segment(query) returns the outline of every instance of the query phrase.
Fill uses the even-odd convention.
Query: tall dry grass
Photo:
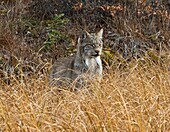
[[[93,83],[88,89],[86,88],[75,92],[71,92],[67,90],[62,90],[58,91],[56,87],[48,87],[48,80],[46,75],[38,77],[26,77],[22,82],[17,80],[14,75],[10,77],[10,85],[5,84],[1,78],[0,89],[0,131],[82,131],[105,131],[103,132],[112,131],[166,131],[170,131],[170,73],[169,69],[170,63],[168,54],[162,61],[154,62],[148,57],[129,62],[123,70],[115,67],[110,67],[109,71],[105,70],[103,80],[100,86]]]

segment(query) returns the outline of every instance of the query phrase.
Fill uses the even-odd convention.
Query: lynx
[[[103,43],[102,39],[103,33],[103,29],[102,29],[97,33],[88,33],[86,30],[82,35],[82,36],[78,38],[77,51],[77,52],[75,55],[61,59],[57,60],[53,65],[51,69],[50,79],[51,81],[50,85],[62,85],[64,84],[69,85],[74,83],[75,85],[76,83],[76,87],[80,87],[80,85],[84,84],[87,80],[91,80],[95,79],[99,81],[102,79],[102,71],[103,67],[102,66],[102,62],[100,56],[102,52]]]

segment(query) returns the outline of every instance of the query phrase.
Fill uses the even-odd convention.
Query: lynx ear
[[[80,52],[81,42],[81,38],[79,37],[77,41],[77,55],[80,56]]]
[[[86,31],[85,30],[82,34],[82,39],[84,39],[88,37],[89,36],[91,36],[89,35],[91,34]]]
[[[98,37],[102,39],[103,37],[103,27],[97,34]]]
[[[76,44],[80,45],[81,43],[80,37],[79,37],[77,42],[79,42]]]

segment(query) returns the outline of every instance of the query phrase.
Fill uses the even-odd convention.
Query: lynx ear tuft
[[[98,37],[102,39],[103,37],[103,27],[97,34]]]

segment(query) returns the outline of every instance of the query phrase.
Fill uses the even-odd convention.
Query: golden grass
[[[2,82],[0,85],[0,131],[46,131],[44,132],[53,131],[80,131],[78,132],[95,131],[99,132],[102,131],[106,132],[109,131],[138,131],[142,132],[149,131],[170,131],[170,83],[169,58],[168,58],[160,63],[155,63],[147,58],[143,60],[140,59],[133,62],[129,62],[125,70],[120,70],[117,68],[111,68],[109,72],[105,72],[103,80],[100,86],[94,84],[88,89],[83,89],[79,91],[73,92],[65,90],[57,91],[57,88],[53,87],[48,87],[48,82],[46,77],[30,78],[25,79],[24,83],[19,82],[15,79],[11,79],[12,84],[8,85]]]

